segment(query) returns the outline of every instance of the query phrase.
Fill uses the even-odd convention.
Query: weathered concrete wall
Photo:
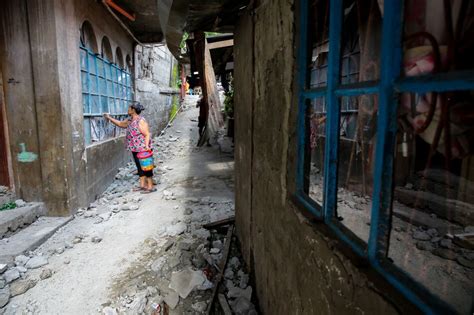
[[[16,192],[21,197],[28,201],[45,201],[50,215],[68,215],[80,206],[84,206],[105,189],[107,184],[113,180],[116,169],[128,159],[128,153],[124,150],[123,137],[87,148],[85,147],[84,138],[79,48],[81,24],[87,19],[92,25],[100,48],[103,36],[108,36],[114,55],[118,46],[122,50],[124,59],[128,56],[133,61],[133,40],[99,2],[91,0],[43,1],[38,0],[22,1],[7,0],[0,3],[0,62],[5,84],[5,102],[13,164],[13,170]],[[23,144],[26,151],[36,154],[28,164],[17,158]]]
[[[338,249],[338,243],[328,235],[323,226],[312,223],[305,219],[290,197],[295,190],[296,158],[297,154],[296,129],[297,102],[294,85],[295,71],[295,1],[276,0],[272,1],[259,1],[253,16],[248,12],[241,18],[235,34],[235,70],[236,160],[236,219],[238,235],[243,247],[244,255],[255,276],[257,293],[261,309],[266,314],[396,314],[401,310],[409,313],[414,311],[399,296],[386,290],[385,285],[364,268],[358,266]]]
[[[1,1],[0,6],[0,66],[3,75],[5,104],[12,160],[12,167],[14,171],[14,185],[18,196],[30,201],[42,200],[43,189],[41,173],[41,164],[39,158],[29,163],[22,163],[17,158],[18,154],[22,151],[20,145],[24,144],[26,151],[39,155],[38,129],[36,115],[33,76],[27,17],[26,1]]]
[[[162,45],[154,45],[153,47],[137,45],[135,49],[135,58],[136,62],[135,73],[136,78],[135,83],[135,98],[147,109],[142,113],[149,123],[153,134],[156,135],[167,124],[173,101],[171,93],[179,92],[173,86],[175,82],[172,82],[173,70],[177,62],[169,51],[167,47]]]

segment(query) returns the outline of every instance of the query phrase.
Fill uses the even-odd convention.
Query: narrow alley
[[[447,314],[474,315],[474,40],[474,1],[459,0],[1,0],[0,5],[0,315],[52,315],[57,314],[220,315]]]
[[[204,224],[232,217],[234,213],[233,190],[233,156],[220,153],[218,149],[210,147],[196,148],[198,137],[195,119],[197,112],[195,105],[197,98],[190,95],[183,104],[183,111],[161,137],[155,138],[154,147],[160,162],[156,176],[158,192],[147,195],[130,192],[136,181],[133,164],[119,170],[115,180],[98,200],[85,209],[80,209],[75,218],[30,255],[34,259],[41,257],[45,259],[46,265],[27,271],[25,280],[20,280],[21,284],[11,286],[9,290],[26,290],[17,286],[33,286],[29,291],[11,299],[3,314],[92,314],[114,309],[121,313],[139,314],[152,312],[151,304],[166,301],[173,309],[170,314],[181,314],[205,311],[210,298],[212,285],[208,284],[185,299],[180,292],[181,298],[169,287],[173,272],[204,267],[206,258],[217,264],[221,257],[225,240],[221,237],[210,243],[206,240],[212,233],[202,227]],[[203,273],[196,276],[201,281],[193,286],[204,284]],[[238,284],[237,272],[246,277],[241,269],[236,269],[235,280]]]

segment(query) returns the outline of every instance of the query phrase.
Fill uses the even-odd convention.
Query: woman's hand
[[[110,114],[108,113],[104,113],[103,116],[106,120],[110,120]]]

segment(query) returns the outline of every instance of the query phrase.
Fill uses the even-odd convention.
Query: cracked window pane
[[[327,112],[325,100],[323,97],[308,101],[306,120],[307,132],[307,145],[306,160],[307,178],[306,180],[309,186],[308,191],[309,196],[320,205],[322,206],[323,202],[324,165],[326,131],[326,120]]]
[[[394,191],[392,228],[390,238],[389,256],[398,266],[440,298],[446,301],[460,314],[467,314],[473,305],[474,287],[474,91],[459,91],[446,93],[402,94],[398,117],[398,130],[394,176],[395,186]]]
[[[341,109],[338,168],[338,190],[337,215],[342,224],[350,230],[363,241],[368,242],[370,228],[373,184],[373,171],[375,163],[375,150],[378,107],[378,95],[363,95],[354,97],[341,97]]]

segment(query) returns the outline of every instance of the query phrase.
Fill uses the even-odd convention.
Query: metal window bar
[[[439,92],[474,89],[474,71],[462,71],[410,78],[397,79],[400,75],[402,50],[401,46],[403,1],[384,1],[384,12],[392,12],[385,15],[383,21],[381,72],[381,80],[377,81],[352,84],[344,87],[338,86],[339,70],[342,4],[341,0],[331,1],[330,14],[330,50],[328,70],[328,88],[305,89],[308,68],[307,64],[308,56],[307,42],[308,38],[308,0],[301,0],[301,13],[298,77],[300,89],[298,119],[298,141],[297,198],[307,210],[318,218],[323,218],[341,240],[351,246],[358,255],[367,257],[374,269],[425,313],[436,313],[441,312],[454,313],[450,306],[435,297],[424,287],[414,280],[404,271],[390,263],[387,258],[391,214],[393,165],[397,126],[397,93],[406,91],[420,93],[432,91]],[[354,96],[379,93],[379,110],[377,129],[373,200],[371,214],[372,221],[367,249],[363,249],[353,233],[333,220],[337,198],[337,152],[340,111],[339,96]],[[305,118],[306,100],[325,96],[329,106],[327,127],[326,156],[324,170],[325,174],[323,212],[311,198],[304,194]]]

